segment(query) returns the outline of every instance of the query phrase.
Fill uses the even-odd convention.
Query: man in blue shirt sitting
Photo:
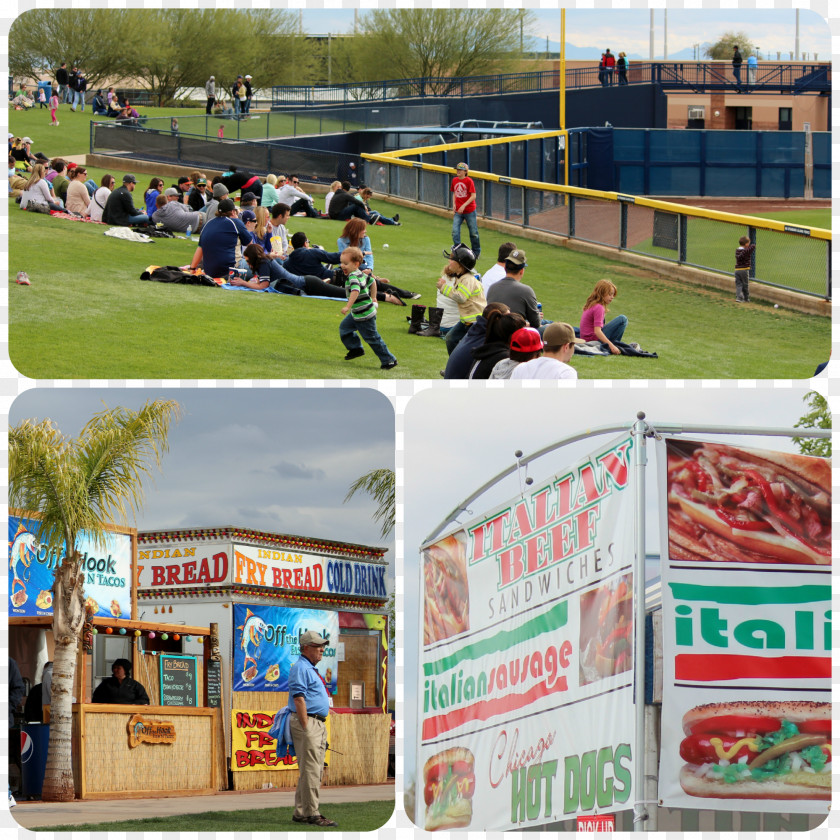
[[[316,667],[321,660],[328,641],[316,632],[308,630],[300,635],[299,642],[301,656],[289,671],[289,707],[292,712],[289,725],[298,761],[299,779],[295,796],[295,805],[292,821],[299,823],[308,823],[323,827],[334,827],[338,824],[319,813],[319,789],[327,744],[326,721],[329,711],[329,698],[325,683]]]
[[[236,265],[235,249],[238,240],[244,247],[252,242],[253,238],[242,221],[235,217],[236,207],[232,199],[226,198],[219,202],[216,216],[206,223],[202,229],[198,246],[191,262],[191,268],[202,266],[205,274],[214,278],[227,277],[230,269]]]

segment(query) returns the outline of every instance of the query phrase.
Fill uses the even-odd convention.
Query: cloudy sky
[[[147,399],[166,398],[178,400],[185,413],[170,435],[170,451],[164,458],[162,470],[146,488],[146,504],[135,525],[142,530],[229,525],[380,546],[386,545],[372,516],[377,506],[363,493],[344,505],[343,500],[351,482],[371,469],[394,466],[394,414],[389,400],[374,390],[358,388],[338,389],[74,389],[34,389],[21,394],[10,409],[10,426],[27,417],[52,418],[65,434],[76,436],[86,421],[104,405],[139,408]]]
[[[733,427],[791,428],[806,411],[802,398],[810,389],[800,387],[756,388],[747,383],[722,382],[719,388],[700,387],[699,382],[673,388],[662,382],[627,386],[617,383],[579,383],[577,389],[471,389],[426,391],[414,397],[407,407],[404,421],[405,449],[405,524],[404,528],[405,622],[405,771],[407,783],[413,774],[416,717],[414,703],[417,693],[419,599],[412,594],[419,592],[419,547],[446,516],[480,486],[514,463],[517,448],[526,456],[568,436],[600,426],[635,422],[637,411],[644,411],[649,424],[704,424]],[[533,463],[528,472],[536,484],[619,435],[615,432],[570,445]],[[523,476],[513,474],[471,505],[458,521],[462,524],[475,520],[495,506],[518,495],[525,488]],[[647,445],[650,467],[647,471],[647,553],[659,551],[655,446]],[[694,435],[703,438],[758,448],[797,452],[789,438]]]
[[[796,14],[793,9],[785,10],[752,8],[738,9],[705,9],[691,10],[671,8],[667,14],[668,55],[672,56],[683,49],[692,49],[695,43],[714,42],[726,31],[743,31],[764,54],[774,56],[778,50],[784,55],[795,49]],[[645,59],[650,57],[650,13],[648,9],[568,9],[566,15],[566,46],[592,47],[592,59],[597,59],[604,48],[610,46],[615,54],[620,50]],[[831,54],[831,34],[825,19],[808,9],[801,9],[799,17],[800,51],[818,55],[823,59],[829,59]],[[354,13],[353,9],[333,9],[327,10],[305,9],[300,12],[303,29],[310,34],[344,33],[353,32]],[[557,46],[560,41],[560,11],[555,10],[532,10],[537,22],[533,33],[538,39],[538,49],[543,49],[546,36]],[[665,11],[659,8],[654,15],[654,57],[662,58],[664,54]],[[357,12],[360,19],[364,16],[364,9]]]

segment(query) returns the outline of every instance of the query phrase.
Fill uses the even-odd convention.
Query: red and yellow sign
[[[272,769],[285,770],[298,768],[296,756],[288,755],[276,756],[277,743],[268,733],[274,719],[274,714],[262,711],[253,711],[233,709],[231,715],[232,722],[231,751],[231,770],[236,771],[250,771]],[[329,717],[327,723],[327,739],[330,737],[331,727]],[[329,750],[325,758],[325,763],[329,764]]]

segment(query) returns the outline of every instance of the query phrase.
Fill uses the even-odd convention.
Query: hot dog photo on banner
[[[831,464],[827,459],[720,444],[667,440],[667,464],[659,474],[668,499],[661,518],[668,555],[663,560],[663,688],[660,796],[667,807],[794,813],[827,813],[831,796]]]

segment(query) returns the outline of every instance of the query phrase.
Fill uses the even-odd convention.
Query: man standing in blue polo
[[[321,661],[328,641],[316,632],[308,630],[300,635],[299,642],[301,656],[291,668],[289,675],[289,707],[292,712],[289,725],[298,761],[299,779],[295,796],[295,805],[292,822],[313,824],[322,827],[336,827],[337,823],[321,815],[319,809],[319,792],[322,770],[327,744],[326,720],[329,713],[329,698],[324,680],[315,666]]]

